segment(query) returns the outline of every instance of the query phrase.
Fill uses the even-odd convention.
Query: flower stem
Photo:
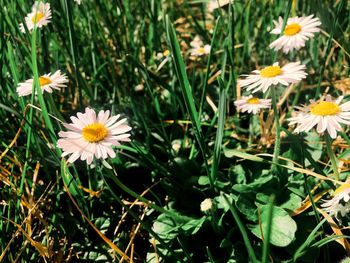
[[[338,165],[336,157],[332,149],[332,142],[330,137],[328,133],[327,133],[323,136],[325,137],[327,152],[330,159],[332,168],[335,176],[338,181],[339,179]]]
[[[280,152],[280,131],[281,129],[279,121],[279,112],[277,107],[276,92],[276,87],[274,86],[271,87],[272,104],[274,113],[275,123],[275,135],[276,133],[275,140],[274,150],[272,170],[276,169],[277,168],[276,165],[278,163],[278,159]]]
[[[250,117],[249,124],[249,134],[248,147],[251,147],[253,140],[254,132],[253,121],[254,123],[253,117],[254,119],[254,115]]]

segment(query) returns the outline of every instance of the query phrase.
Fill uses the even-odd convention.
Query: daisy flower
[[[327,201],[321,205],[325,210],[325,211],[331,215],[333,215],[337,216],[338,213],[340,213],[342,217],[343,217],[350,212],[350,201],[349,203],[350,197],[350,185],[349,183],[345,183],[335,190],[333,198]]]
[[[229,4],[230,0],[210,0],[207,5],[207,8],[209,12],[213,12],[216,9],[224,6],[228,4]]]
[[[81,160],[86,161],[90,165],[95,157],[97,159],[106,159],[108,156],[112,158],[116,156],[112,146],[119,146],[121,141],[129,141],[130,134],[128,133],[132,128],[125,124],[126,118],[117,121],[121,115],[110,116],[110,111],[100,111],[97,116],[95,111],[90,108],[86,108],[84,113],[77,113],[77,117],[74,116],[70,117],[72,123],[62,125],[69,130],[67,131],[62,131],[58,134],[61,138],[57,141],[57,146],[63,150],[62,158],[63,157],[70,155],[67,162],[72,163],[80,157]]]
[[[39,28],[43,27],[41,26],[46,26],[50,21],[51,17],[51,13],[50,4],[39,1],[36,1],[32,7],[32,11],[25,18],[25,23],[30,33],[34,28],[36,26]],[[20,27],[20,29],[24,34],[25,30],[24,26],[21,22]]]
[[[268,66],[260,70],[254,70],[251,74],[247,75],[242,75],[245,79],[239,81],[239,85],[247,89],[248,91],[253,90],[252,93],[256,92],[260,90],[265,93],[271,85],[275,85],[280,84],[287,86],[290,84],[298,82],[307,77],[307,73],[305,71],[305,65],[300,64],[300,62],[295,62],[287,64],[280,68],[278,61],[271,66]]]
[[[67,76],[65,74],[61,74],[61,70],[57,70],[54,74],[49,73],[39,77],[39,83],[43,94],[45,90],[48,94],[53,92],[53,89],[60,90],[60,88],[65,87],[68,80]],[[24,82],[18,84],[17,91],[20,97],[21,96],[26,96],[31,94],[32,92],[34,79],[29,79]]]
[[[242,97],[242,98],[235,101],[234,104],[237,108],[238,111],[242,112],[246,112],[255,114],[259,113],[261,109],[265,109],[270,108],[271,104],[271,99],[261,99],[254,97],[253,98],[251,94],[249,97]]]
[[[299,50],[300,48],[305,46],[305,42],[313,37],[315,33],[320,31],[320,28],[317,27],[321,25],[321,21],[317,18],[313,18],[313,15],[305,17],[299,17],[289,18],[286,25],[283,35],[269,45],[269,47],[277,51],[278,50],[283,49],[284,54],[294,50]],[[278,21],[273,21],[275,28],[269,33],[280,35],[282,32],[283,20],[280,16]]]
[[[340,103],[343,98],[343,95],[337,99],[333,101],[331,96],[327,95],[325,99],[317,102],[310,100],[311,104],[309,106],[299,107],[295,107],[299,110],[295,117],[289,118],[289,125],[298,124],[294,131],[295,133],[306,132],[310,131],[313,127],[317,125],[316,129],[318,133],[322,133],[327,131],[331,138],[335,139],[337,135],[337,131],[341,131],[341,123],[345,124],[350,125],[350,102],[347,102],[341,105]]]
[[[191,56],[193,56],[197,57],[209,54],[211,49],[211,46],[207,44],[208,45],[204,45],[202,41],[199,36],[196,36],[193,41],[190,42],[190,46],[191,46],[190,52]]]

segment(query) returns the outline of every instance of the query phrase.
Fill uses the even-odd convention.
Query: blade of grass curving
[[[215,263],[214,258],[213,260],[212,252],[211,254],[210,250],[208,246],[206,246],[206,250],[209,262],[211,263]]]
[[[332,44],[334,33],[335,29],[339,19],[339,15],[342,8],[345,2],[344,0],[341,0],[338,5],[338,7],[335,14],[332,26],[331,31],[329,34],[329,37],[327,43],[326,49],[324,53],[324,60],[322,64],[321,65],[319,72],[319,77],[316,90],[315,97],[317,99],[319,97],[320,93],[321,84],[323,77],[324,72],[327,60],[328,55],[329,55]]]
[[[112,249],[119,255],[123,257],[128,261],[126,262],[130,262],[130,258],[109,239],[96,227],[84,213],[80,208],[78,204],[75,200],[74,198],[67,187],[66,185],[65,188],[67,193],[74,205],[80,213],[82,216],[94,230],[108,246]]]
[[[61,176],[65,186],[66,186],[71,194],[72,194],[79,204],[80,207],[83,207],[85,212],[88,213],[87,208],[86,210],[87,206],[82,192],[82,190],[77,186],[82,184],[80,182],[78,177],[74,178],[68,168],[66,161],[62,157],[61,164]]]
[[[168,43],[171,49],[172,53],[172,58],[176,72],[182,91],[186,105],[189,115],[194,127],[195,136],[200,148],[204,161],[206,172],[210,180],[210,184],[212,189],[214,186],[211,180],[207,159],[205,147],[201,129],[201,125],[197,111],[195,105],[194,100],[189,82],[186,71],[185,65],[181,54],[179,45],[177,40],[175,31],[167,14],[165,18],[167,37]]]
[[[297,262],[297,259],[301,257],[304,253],[306,253],[305,249],[310,246],[311,242],[319,235],[318,231],[321,227],[326,221],[326,219],[323,219],[312,231],[307,238],[299,247],[295,252],[293,258],[293,262]]]
[[[184,220],[190,220],[191,218],[173,212],[165,209],[155,204],[149,200],[141,196],[122,183],[117,176],[117,174],[115,170],[113,169],[114,174],[108,173],[104,173],[110,178],[114,181],[119,188],[135,198],[136,198],[145,203],[146,203],[152,208],[159,212],[168,214],[177,219]]]
[[[143,228],[151,234],[159,243],[165,247],[165,249],[171,253],[173,252],[173,249],[165,242],[162,239],[157,233],[152,230],[152,227],[148,226],[149,225],[145,222],[144,222],[133,212],[131,208],[124,203],[119,196],[115,194],[102,172],[103,171],[99,170],[105,184],[112,195],[117,201],[137,222],[141,224]],[[179,254],[173,253],[174,257],[181,261],[181,260],[178,255]],[[162,256],[162,251],[158,251]]]
[[[217,110],[218,118],[218,123],[215,141],[214,148],[213,158],[213,162],[211,168],[211,179],[214,184],[216,180],[221,153],[222,146],[222,142],[224,131],[225,120],[226,112],[226,90],[225,85],[222,79],[219,76],[218,80],[220,89],[219,103],[218,112]]]
[[[221,19],[221,17],[219,16],[216,21],[210,46],[211,46],[210,52],[208,56],[206,68],[206,72],[205,74],[203,86],[200,103],[199,108],[199,115],[200,117],[203,109],[203,108],[206,91],[207,88],[210,71],[210,67],[212,58],[213,50],[214,43],[216,42],[216,37],[217,31],[219,27],[219,23]]]
[[[36,44],[37,28],[34,28],[33,32],[32,33],[32,41],[31,45],[32,49],[31,55],[32,63],[32,68],[34,79],[34,88],[32,94],[36,94],[38,98],[45,124],[48,129],[49,135],[51,139],[52,143],[56,145],[57,140],[51,120],[48,113],[46,105],[40,85],[39,80],[39,76],[37,64],[36,49]],[[56,151],[58,155],[61,155],[61,151],[56,146]],[[32,103],[33,105],[33,100]]]
[[[319,248],[329,243],[330,242],[334,241],[338,239],[342,239],[347,238],[345,239],[350,239],[350,236],[346,235],[331,235],[333,236],[329,236],[322,239],[318,241],[311,245],[311,247],[315,247]]]
[[[258,262],[255,255],[254,250],[250,242],[247,231],[246,230],[244,225],[239,217],[239,216],[236,209],[226,196],[225,194],[222,194],[226,202],[229,207],[231,212],[238,227],[242,235],[244,243],[246,247],[248,254],[250,258],[253,263],[258,263]]]
[[[268,213],[267,223],[266,234],[264,238],[263,246],[262,251],[262,258],[261,263],[265,263],[268,262],[269,248],[272,225],[273,211],[274,205],[274,201],[275,197],[276,196],[272,195],[269,200]]]
[[[68,0],[63,0],[63,4],[64,10],[66,14],[66,17],[68,25],[69,39],[73,66],[76,78],[76,86],[78,87],[79,99],[80,103],[82,100],[82,93],[80,87],[79,79],[80,75],[78,74],[76,54],[77,54],[77,49],[75,43],[78,43],[75,39],[75,35],[72,16],[70,6],[69,8]]]

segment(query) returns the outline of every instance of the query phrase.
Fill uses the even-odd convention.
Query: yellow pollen
[[[163,56],[168,57],[166,56],[170,55],[170,51],[169,50],[165,50],[163,53]]]
[[[40,77],[39,78],[39,82],[40,86],[42,86],[47,85],[52,83],[52,80],[51,82],[50,78],[42,76]]]
[[[251,97],[253,98],[249,98],[247,101],[248,104],[259,104],[259,99],[257,98]]]
[[[340,112],[340,108],[339,107],[336,103],[332,102],[324,101],[322,101],[318,103],[310,106],[310,112],[314,115],[326,116],[327,115],[335,115],[339,113]]]
[[[205,54],[205,50],[204,47],[199,47],[197,50],[198,53],[201,54]]]
[[[334,191],[334,195],[336,195],[340,193],[348,188],[350,188],[350,184],[346,183],[344,184],[339,187]]]
[[[285,27],[284,35],[288,36],[292,36],[300,32],[301,28],[301,26],[299,24],[295,23],[288,25]]]
[[[84,127],[82,131],[82,135],[85,140],[91,143],[95,143],[100,141],[104,139],[108,134],[108,130],[107,129],[103,124],[99,123],[94,123]]]
[[[37,12],[32,18],[32,22],[35,24],[41,20],[44,16],[45,15],[41,12]]]
[[[267,67],[266,67],[260,71],[260,76],[267,78],[270,78],[275,77],[281,74],[282,74],[282,69],[278,66],[269,66]]]

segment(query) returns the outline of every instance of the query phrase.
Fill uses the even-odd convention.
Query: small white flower
[[[212,199],[208,198],[207,198],[201,202],[200,206],[200,210],[204,213],[206,213],[210,211],[213,207],[213,203]]]
[[[144,86],[141,82],[141,84],[136,85],[134,89],[136,91],[134,92],[139,92],[144,90]]]
[[[273,66],[268,66],[260,70],[254,70],[251,74],[247,75],[242,75],[245,79],[239,80],[239,85],[247,89],[248,91],[253,90],[252,93],[254,93],[260,90],[263,92],[266,92],[270,86],[280,84],[287,86],[290,84],[298,82],[307,77],[307,73],[305,71],[305,65],[300,64],[300,62],[295,62],[286,64],[281,68],[277,62],[272,65]]]
[[[130,134],[128,133],[132,128],[124,123],[128,120],[125,118],[117,121],[121,115],[111,116],[110,118],[110,111],[100,111],[97,116],[95,110],[86,107],[85,113],[77,113],[77,117],[74,116],[70,117],[72,123],[62,125],[70,131],[61,131],[58,135],[62,138],[57,141],[57,146],[63,150],[62,157],[70,155],[67,162],[72,163],[80,157],[81,160],[86,160],[89,165],[91,164],[94,158],[101,159],[105,159],[109,156],[113,159],[116,155],[111,146],[119,146],[121,141],[129,141]]]
[[[34,28],[36,25],[39,29],[40,28],[47,25],[50,21],[51,17],[51,13],[50,4],[39,1],[36,1],[32,7],[32,11],[25,18],[25,23],[30,33]],[[24,25],[22,23],[18,26],[20,26],[20,31],[24,33],[25,31]]]
[[[341,131],[341,127],[340,123],[350,125],[350,102],[347,102],[341,105],[340,103],[343,98],[343,95],[337,99],[333,101],[331,96],[327,95],[325,100],[317,102],[310,100],[311,104],[309,106],[299,107],[295,107],[299,110],[295,117],[289,118],[290,125],[298,124],[294,131],[295,133],[306,132],[310,131],[313,127],[317,125],[316,129],[318,133],[322,133],[327,131],[331,138],[335,139],[337,135],[337,131]]]
[[[79,6],[81,4],[81,0],[74,0]]]
[[[350,184],[347,183],[342,185],[334,192],[334,197],[331,199],[322,204],[321,207],[323,207],[325,211],[331,215],[337,216],[339,212],[343,218],[346,215],[350,212],[350,204],[349,199],[350,201]]]
[[[230,0],[209,0],[208,4],[207,5],[208,12],[213,12],[213,10],[218,9],[216,8],[222,7],[228,4],[229,4]],[[232,0],[232,4],[233,2],[233,0]]]
[[[234,103],[237,108],[238,111],[242,112],[246,112],[255,114],[259,113],[261,109],[266,109],[270,108],[271,104],[271,99],[261,99],[254,97],[253,98],[251,94],[249,97],[247,97],[243,96],[243,97],[235,101]]]
[[[191,48],[190,51],[190,55],[193,56],[197,57],[209,54],[211,49],[210,45],[206,44],[207,45],[203,45],[203,43],[199,36],[196,36],[190,43]]]
[[[61,70],[57,70],[54,74],[51,75],[51,73],[43,75],[39,77],[39,83],[43,94],[45,90],[48,94],[53,92],[53,89],[60,90],[60,88],[65,87],[68,80],[67,76],[65,74],[61,74]],[[17,93],[21,96],[26,96],[32,94],[33,84],[34,80],[33,79],[29,79],[22,83],[19,83],[17,89]]]
[[[313,18],[313,15],[305,17],[299,17],[289,18],[286,25],[283,36],[280,37],[269,45],[269,47],[277,51],[278,50],[283,49],[284,54],[294,50],[299,50],[300,48],[305,46],[305,42],[313,37],[315,33],[320,31],[320,28],[317,27],[321,25],[321,21],[317,18]],[[280,35],[282,31],[283,23],[282,17],[279,17],[279,21],[273,21],[276,27],[269,33]]]

